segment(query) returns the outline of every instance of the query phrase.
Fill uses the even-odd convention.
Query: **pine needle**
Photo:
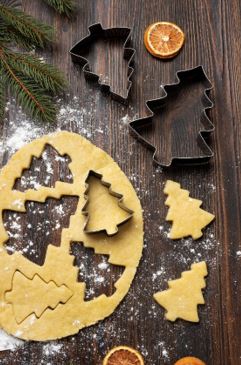
[[[7,50],[5,52],[5,56],[9,65],[10,65],[15,72],[21,73],[25,76],[28,77],[34,81],[44,89],[54,94],[58,93],[63,90],[66,86],[66,82],[62,73],[52,65],[43,62],[35,56],[27,54],[17,54],[11,51]]]
[[[43,48],[47,44],[53,40],[53,31],[51,27],[38,21],[34,18],[26,14],[20,10],[16,8],[14,8],[0,4],[0,17],[5,24],[10,27],[16,30],[15,37],[17,32],[23,37],[24,37],[33,45]]]
[[[20,34],[17,30],[10,26],[6,26],[4,27],[0,25],[0,44],[2,45],[6,45],[11,44],[14,46],[18,45],[17,46],[22,48],[26,50],[26,51],[30,51],[34,49],[35,47],[27,38]]]
[[[4,80],[3,75],[0,69],[0,119],[2,120],[4,116],[5,108],[5,94],[6,86]]]
[[[0,0],[0,2],[2,5],[14,7],[20,7],[22,5],[22,1],[20,0]]]
[[[73,0],[44,0],[47,4],[54,8],[55,10],[61,14],[65,14],[66,16],[70,17],[73,12],[74,8],[74,4],[75,5]]]
[[[29,77],[26,77],[19,73],[13,70],[7,61],[4,52],[0,50],[0,61],[2,69],[3,77],[5,81],[9,86],[11,91],[15,96],[17,100],[30,115],[34,118],[40,119],[47,122],[53,122],[56,116],[56,110],[51,97],[47,96],[45,92],[38,87],[35,82],[29,80]]]

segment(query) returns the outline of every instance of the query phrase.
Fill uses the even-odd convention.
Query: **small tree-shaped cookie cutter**
[[[87,217],[86,221],[84,225],[84,229],[85,233],[91,234],[92,233],[96,233],[105,232],[108,236],[112,236],[118,233],[118,227],[122,225],[128,221],[133,217],[134,211],[126,207],[124,203],[123,202],[123,195],[116,192],[111,189],[111,184],[103,180],[103,175],[96,172],[92,170],[90,170],[85,181],[86,187],[85,195],[86,203],[82,209],[82,213]],[[91,175],[99,179],[100,182],[103,186],[108,188],[109,194],[113,196],[118,199],[118,205],[120,208],[128,213],[128,216],[118,224],[116,225],[116,229],[114,233],[109,233],[107,229],[94,230],[90,230],[87,228],[88,226],[89,221],[90,217],[88,210],[87,212],[87,208],[89,201],[89,199],[87,195],[89,190],[89,184],[87,183],[88,179]]]

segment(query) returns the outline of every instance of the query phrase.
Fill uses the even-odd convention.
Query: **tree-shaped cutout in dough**
[[[104,231],[110,236],[116,234],[118,231],[118,226],[128,221],[133,215],[133,211],[127,208],[123,203],[123,197],[120,193],[114,192],[111,188],[111,184],[103,180],[102,175],[98,174],[94,171],[90,171],[88,176],[86,180],[86,184],[87,188],[85,192],[85,196],[87,201],[82,211],[87,217],[86,223],[84,229],[88,233],[94,233]]]
[[[85,300],[87,301],[99,296],[104,293],[107,297],[113,295],[116,290],[115,285],[114,285],[124,272],[124,267],[117,265],[112,265],[108,260],[109,256],[101,254],[96,254],[92,248],[87,248],[80,242],[72,242],[71,245],[70,254],[75,257],[74,264],[79,269],[78,276],[78,282],[84,282],[86,286],[85,293]]]
[[[63,304],[67,302],[73,294],[69,288],[64,285],[58,286],[52,280],[47,283],[36,273],[33,278],[30,279],[17,270],[13,277],[12,287],[10,291],[6,292],[5,296],[8,303],[12,303],[15,317],[17,323],[20,323],[31,314],[35,314],[36,318],[40,318],[41,316],[47,308],[54,309],[61,303]]]
[[[198,312],[197,308],[199,304],[205,304],[204,297],[203,299],[202,289],[206,287],[206,283],[204,278],[208,275],[206,263],[204,261],[202,262],[192,264],[190,271],[183,272],[180,279],[172,280],[168,282],[169,289],[154,294],[154,299],[163,307],[168,311],[165,315],[167,320],[174,321],[178,318],[188,321],[195,322],[199,322]]]
[[[70,216],[74,214],[77,208],[78,198],[71,196],[63,196],[59,199],[49,198],[43,203],[31,201],[26,201],[25,206],[26,212],[21,212],[10,210],[4,210],[3,217],[4,226],[8,234],[9,238],[5,243],[5,246],[9,254],[19,251],[27,258],[31,261],[39,265],[43,265],[45,261],[46,252],[49,244],[60,246],[62,229],[64,228],[68,228],[69,224]]]
[[[13,189],[23,192],[30,189],[38,190],[41,186],[50,187],[54,187],[57,181],[69,183],[73,183],[73,177],[71,172],[69,168],[69,163],[72,161],[68,155],[60,155],[55,148],[48,144],[46,144],[42,153],[40,157],[33,156],[29,168],[23,170],[21,176],[16,179],[14,184]]]
[[[215,217],[214,215],[200,208],[202,204],[201,200],[194,199],[189,197],[189,191],[182,189],[181,188],[180,184],[170,180],[169,179],[166,183],[164,190],[164,193],[168,195],[165,203],[169,208],[166,218],[167,221],[172,221],[172,226],[171,230],[169,234],[169,238],[173,239],[177,239],[189,236],[192,236],[193,239],[199,239],[203,234],[202,229],[208,225]]]

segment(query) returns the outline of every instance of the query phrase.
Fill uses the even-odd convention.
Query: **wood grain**
[[[65,365],[100,365],[104,355],[111,347],[124,344],[138,348],[143,354],[147,365],[173,364],[180,357],[190,355],[199,357],[209,365],[241,365],[241,332],[239,320],[241,316],[241,260],[236,253],[240,249],[240,153],[241,129],[240,125],[241,105],[241,49],[240,45],[241,5],[240,0],[171,0],[79,0],[75,19],[68,20],[57,15],[39,0],[23,0],[23,7],[28,13],[55,26],[56,32],[56,45],[44,55],[63,70],[70,82],[70,99],[75,95],[81,99],[80,107],[91,108],[91,115],[85,121],[94,130],[102,127],[107,133],[98,134],[92,141],[111,155],[129,177],[135,177],[133,183],[138,193],[144,210],[145,228],[145,246],[141,263],[136,277],[128,295],[113,315],[95,326],[85,329],[75,336],[58,341],[62,349],[48,357],[43,343],[26,343],[24,347],[13,353],[8,351],[0,353],[0,365]],[[214,86],[211,96],[216,106],[209,114],[216,128],[210,141],[216,155],[208,166],[159,170],[152,164],[151,152],[146,149],[129,134],[128,127],[120,121],[127,114],[130,118],[146,115],[145,100],[160,97],[160,84],[174,82],[176,70],[194,67],[199,64],[203,65]],[[124,106],[101,94],[98,88],[86,82],[78,66],[72,64],[68,51],[74,43],[87,34],[88,25],[100,21],[104,27],[119,26],[133,27],[133,44],[136,49],[135,68],[129,106]],[[164,312],[152,299],[153,292],[166,288],[167,280],[177,277],[196,260],[206,260],[209,268],[209,275],[205,293],[206,305],[199,308],[200,324],[194,324],[178,321],[174,324],[164,320]],[[191,240],[171,242],[164,233],[169,226],[164,220],[167,210],[164,203],[163,185],[168,178],[178,181],[191,192],[192,197],[203,199],[205,208],[216,215],[216,220],[205,232],[203,238],[195,242]],[[182,51],[174,60],[165,62],[153,58],[143,47],[143,34],[147,25],[158,20],[175,21],[186,33],[186,42]],[[123,87],[126,76],[126,69],[106,56],[101,58],[101,70],[111,71],[118,88]],[[81,132],[75,124],[67,122],[53,127]],[[1,130],[3,139],[9,138],[9,127],[6,121]],[[9,156],[5,153],[2,157],[2,165],[7,162]]]

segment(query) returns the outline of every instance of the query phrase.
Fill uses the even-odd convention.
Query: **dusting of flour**
[[[6,115],[4,122],[8,125],[7,132],[3,133],[3,137],[0,141],[0,156],[7,152],[9,158],[15,151],[16,151],[29,142],[44,135],[58,131],[71,125],[71,130],[78,130],[78,133],[89,139],[94,138],[99,134],[108,134],[107,126],[93,130],[91,126],[91,118],[96,112],[94,103],[91,103],[88,108],[80,106],[80,99],[75,96],[67,103],[61,99],[57,100],[58,109],[59,109],[56,122],[54,123],[42,123],[27,117],[20,106],[16,108],[16,100],[12,99],[7,103],[6,110]]]
[[[13,351],[22,346],[23,346],[24,342],[24,341],[18,339],[8,334],[3,330],[0,329],[0,351],[9,350]]]

